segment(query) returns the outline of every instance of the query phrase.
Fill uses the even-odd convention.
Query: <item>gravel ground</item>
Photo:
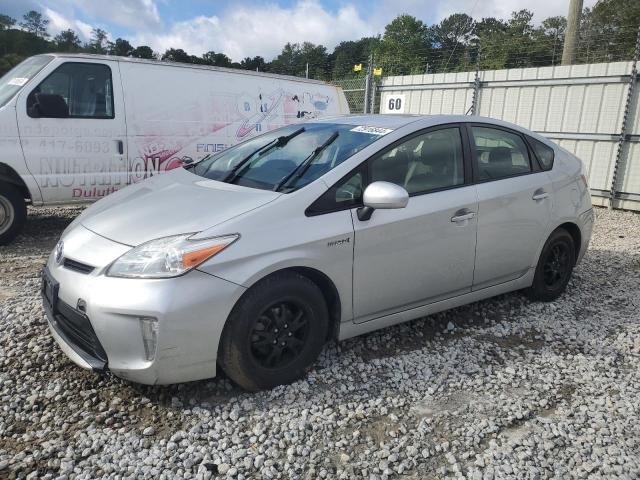
[[[273,478],[613,478],[639,478],[640,468],[640,215],[599,209],[591,247],[562,298],[551,304],[531,303],[517,292],[329,346],[307,377],[297,383],[256,394],[243,393],[224,378],[168,387],[146,387],[80,370],[68,361],[47,333],[39,292],[38,272],[61,231],[79,209],[31,209],[27,230],[11,247],[0,247],[0,478]]]

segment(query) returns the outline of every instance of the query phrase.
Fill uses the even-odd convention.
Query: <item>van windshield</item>
[[[269,132],[244,142],[194,164],[185,167],[197,175],[210,179],[255,188],[285,192],[291,192],[317,179],[341,163],[391,130],[363,126],[327,123],[306,123],[292,125]]]
[[[27,59],[17,65],[0,78],[0,107],[4,106],[28,81],[51,61],[54,57],[47,55],[38,55]]]

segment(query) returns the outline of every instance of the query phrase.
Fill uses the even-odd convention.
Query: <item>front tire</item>
[[[7,245],[19,234],[23,227],[27,216],[26,204],[22,195],[18,188],[11,184],[4,182],[0,182],[0,245]]]
[[[293,382],[303,376],[306,370],[317,358],[327,338],[329,323],[328,309],[323,294],[316,284],[306,277],[293,272],[275,273],[262,280],[245,292],[232,311],[223,330],[219,351],[219,362],[222,368],[231,379],[246,390],[255,391]]]
[[[536,269],[532,286],[525,291],[529,299],[548,302],[557,299],[565,290],[570,279],[575,262],[575,245],[572,237],[567,231],[562,228],[557,228],[550,236],[542,250]]]

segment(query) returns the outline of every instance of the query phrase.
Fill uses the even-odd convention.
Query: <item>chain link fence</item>
[[[366,77],[358,78],[331,81],[331,83],[342,88],[348,103],[349,107],[351,113],[366,113],[367,109],[365,104],[367,99],[366,88]]]

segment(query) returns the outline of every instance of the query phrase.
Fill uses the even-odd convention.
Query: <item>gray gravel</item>
[[[243,393],[224,378],[168,387],[146,387],[83,371],[69,362],[48,335],[38,292],[38,271],[65,226],[79,209],[33,209],[27,230],[14,245],[0,248],[0,478],[277,478],[562,478],[639,478],[640,466],[640,214],[599,210],[591,248],[562,299],[550,304],[531,303],[517,292],[329,346],[304,381],[258,394]]]

